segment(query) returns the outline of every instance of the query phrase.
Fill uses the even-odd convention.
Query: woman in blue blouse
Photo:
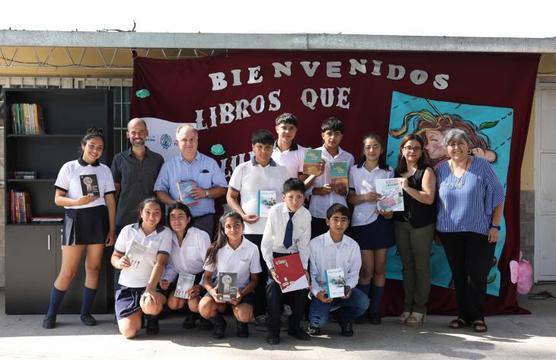
[[[487,332],[487,327],[484,318],[484,303],[488,273],[491,267],[496,243],[498,240],[504,200],[504,191],[490,164],[484,159],[470,155],[470,140],[465,132],[459,129],[452,129],[445,134],[444,141],[450,159],[437,165],[436,170],[438,186],[437,231],[444,247],[454,280],[458,313],[458,317],[450,322],[450,327],[456,329],[471,325],[475,332]]]

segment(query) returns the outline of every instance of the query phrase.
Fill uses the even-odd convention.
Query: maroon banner
[[[346,130],[341,146],[359,158],[363,135],[371,132],[379,134],[386,140],[389,123],[392,93],[396,91],[423,98],[470,104],[513,108],[514,124],[506,195],[505,216],[507,227],[506,245],[499,262],[502,279],[499,297],[487,296],[487,314],[521,312],[516,301],[516,288],[509,280],[509,261],[519,257],[519,213],[520,169],[526,140],[539,57],[533,54],[410,53],[406,52],[301,52],[276,51],[241,51],[218,56],[187,60],[165,60],[135,57],[133,83],[132,116],[157,118],[175,122],[194,122],[200,132],[199,150],[209,156],[211,145],[222,144],[226,154],[214,156],[229,176],[239,161],[250,158],[246,155],[251,151],[250,134],[261,127],[274,131],[274,118],[285,111],[296,115],[300,122],[297,138],[301,145],[309,147],[321,146],[320,123],[329,116],[336,116],[346,123]],[[453,313],[456,307],[453,290],[433,286],[428,309],[434,313]],[[401,312],[403,292],[399,281],[389,280],[383,304],[386,313],[395,314]]]

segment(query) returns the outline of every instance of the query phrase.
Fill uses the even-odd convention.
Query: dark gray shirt
[[[165,160],[161,155],[146,148],[145,158],[141,161],[132,154],[131,148],[119,153],[114,157],[111,168],[112,173],[115,183],[120,183],[120,190],[117,207],[116,222],[116,226],[118,230],[128,224],[137,222],[138,216],[138,204],[146,198],[154,196],[154,185],[161,167]]]

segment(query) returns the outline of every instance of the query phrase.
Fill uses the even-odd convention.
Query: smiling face
[[[136,119],[131,120],[128,124],[127,131],[126,135],[130,142],[132,146],[144,146],[147,135],[148,137],[148,132],[146,128],[145,123],[140,119]]]
[[[452,160],[457,161],[466,161],[469,155],[469,145],[465,140],[461,139],[455,139],[450,141],[446,147],[448,155]]]
[[[149,233],[155,230],[161,220],[162,215],[162,211],[160,205],[155,202],[147,202],[141,211],[140,216],[142,221],[141,225],[145,233]]]
[[[404,143],[401,148],[401,153],[408,163],[412,163],[414,164],[418,162],[422,155],[422,150],[423,150],[419,141],[415,140],[409,140]]]
[[[190,160],[194,159],[197,153],[198,145],[198,135],[196,131],[191,127],[185,126],[179,132],[176,137],[178,142],[178,146],[182,155],[185,159]]]
[[[291,143],[294,139],[296,135],[297,131],[297,127],[296,126],[292,124],[283,123],[281,124],[280,124],[275,127],[278,138],[278,142],[282,142],[283,141],[287,143]]]
[[[443,136],[441,132],[436,130],[429,130],[425,132],[426,138],[426,142],[425,149],[428,154],[430,159],[434,160],[435,159],[439,159],[446,156],[446,150],[443,144]]]
[[[82,149],[83,153],[82,159],[89,164],[92,164],[99,160],[102,155],[104,148],[104,140],[100,137],[95,137],[86,141],[86,143],[82,145]]]
[[[364,140],[363,149],[363,153],[366,159],[367,160],[371,162],[377,162],[379,158],[383,151],[383,149],[381,145],[376,139],[372,138],[367,138]]]
[[[224,232],[228,238],[228,241],[236,241],[234,242],[240,241],[243,235],[243,223],[238,219],[234,217],[229,217],[225,219],[224,226]]]
[[[183,210],[179,209],[174,209],[170,212],[169,216],[170,224],[171,229],[177,233],[184,233],[186,228],[190,222],[191,220]]]

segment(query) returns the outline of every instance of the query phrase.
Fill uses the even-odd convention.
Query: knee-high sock
[[[373,285],[371,289],[370,298],[371,301],[370,310],[371,313],[380,313],[380,307],[384,286],[380,286]]]
[[[49,317],[54,317],[57,315],[59,307],[67,291],[63,291],[59,290],[53,286],[51,292],[50,296],[49,307],[46,316]]]
[[[84,287],[83,292],[83,296],[81,310],[81,315],[83,315],[90,314],[92,306],[93,303],[97,292],[97,289],[93,289],[86,287]]]

